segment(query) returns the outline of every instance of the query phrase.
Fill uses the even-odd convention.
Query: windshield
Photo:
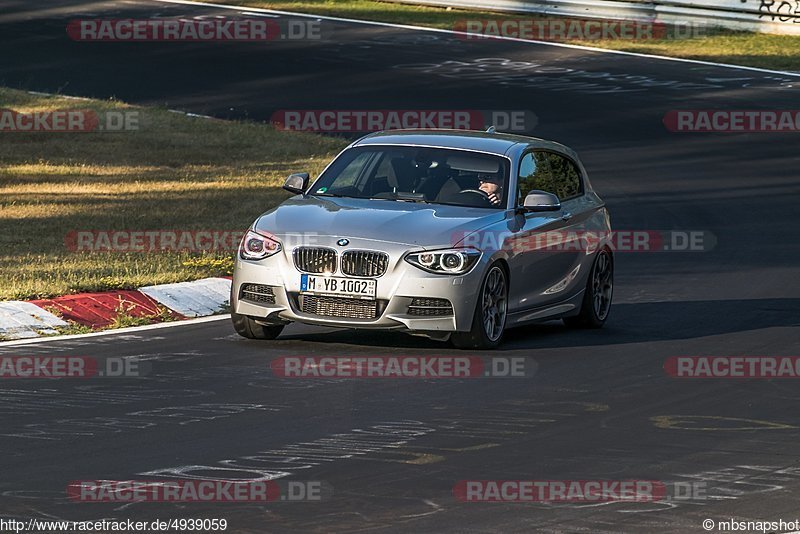
[[[453,149],[400,146],[370,146],[353,148],[344,152],[331,164],[310,189],[309,194],[320,196],[337,196],[456,205],[465,207],[502,208],[506,206],[509,170],[508,160],[499,156]]]

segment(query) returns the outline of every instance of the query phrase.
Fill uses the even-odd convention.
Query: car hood
[[[259,217],[254,226],[259,233],[271,233],[277,237],[298,235],[344,237],[388,242],[427,247],[434,246],[450,246],[458,242],[461,237],[494,223],[502,221],[507,215],[507,211],[397,201],[331,197],[295,196]]]

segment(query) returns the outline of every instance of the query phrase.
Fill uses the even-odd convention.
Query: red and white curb
[[[66,320],[95,328],[109,325],[122,313],[136,317],[158,315],[159,305],[171,311],[174,319],[208,316],[224,312],[224,307],[229,300],[231,281],[226,278],[207,278],[195,281],[148,286],[135,290],[121,290],[73,295],[30,301],[0,301],[0,340],[16,340],[58,334],[57,328],[70,326]]]
[[[224,278],[208,278],[196,281],[142,287],[138,290],[169,309],[186,317],[197,317],[211,315],[221,312],[224,303],[230,299],[231,281]]]
[[[28,302],[20,301],[5,301],[0,303],[0,339],[19,339],[37,337],[41,335],[47,335],[58,334],[56,327],[68,326],[68,323],[46,310]]]

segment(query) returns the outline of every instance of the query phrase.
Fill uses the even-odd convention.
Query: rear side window
[[[524,155],[521,161],[518,179],[518,204],[522,203],[529,192],[533,190],[539,190],[555,194],[562,202],[580,196],[583,192],[582,180],[578,167],[569,159],[553,152],[535,151]]]
[[[520,165],[518,180],[518,205],[522,204],[526,196],[533,190],[539,190],[547,192],[554,192],[555,185],[545,157],[547,153],[539,152],[529,152],[523,156]]]
[[[554,188],[552,192],[556,194],[561,201],[568,200],[580,196],[583,192],[582,182],[580,172],[575,164],[569,159],[558,154],[552,153],[546,153],[553,180]]]

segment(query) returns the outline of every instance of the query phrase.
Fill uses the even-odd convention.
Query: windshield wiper
[[[377,196],[368,198],[371,200],[382,200],[401,201],[417,203],[430,203],[430,201],[426,200],[422,194],[414,194],[390,193],[391,196]]]

